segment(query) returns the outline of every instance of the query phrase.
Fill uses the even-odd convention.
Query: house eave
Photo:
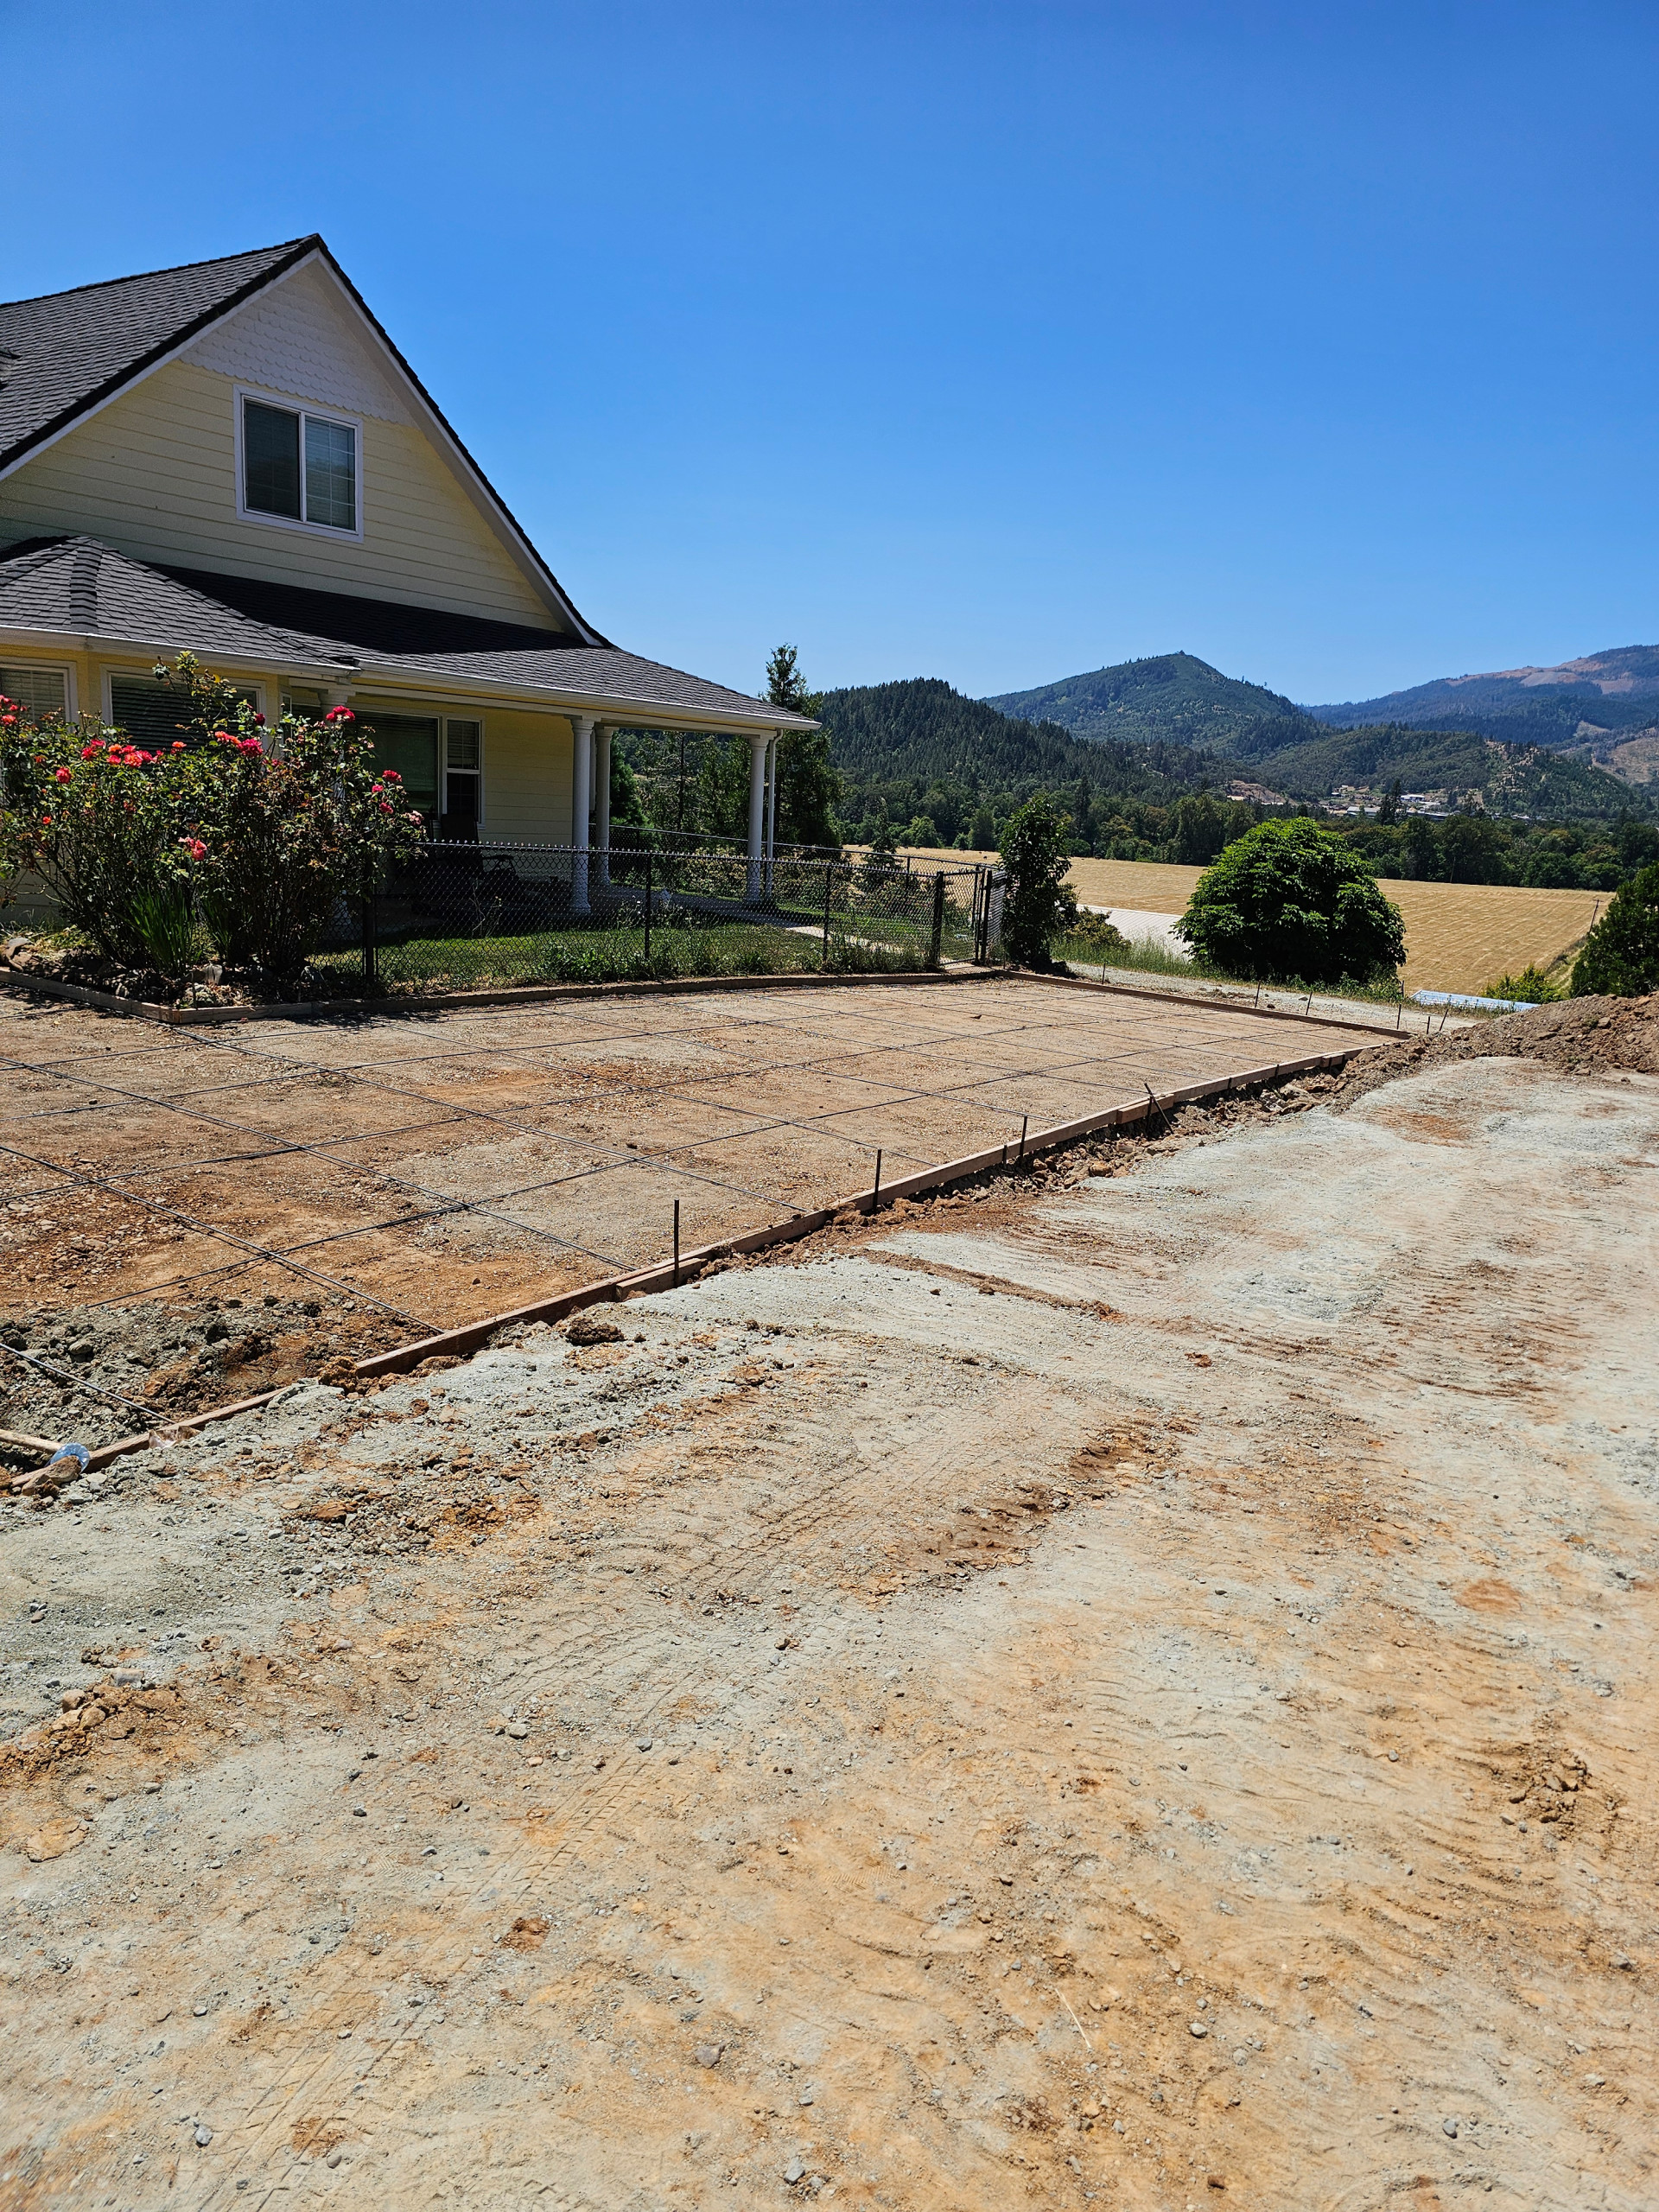
[[[593,691],[393,664],[270,655],[237,649],[206,648],[196,639],[69,632],[15,626],[0,627],[0,647],[43,653],[168,658],[188,650],[240,671],[348,691],[380,691],[416,700],[439,695],[480,702],[490,700],[562,716],[574,712],[610,724],[720,733],[817,730],[818,724],[755,702],[753,713],[677,707],[630,695]]]
[[[201,653],[200,645],[187,640],[67,632],[23,626],[0,626],[0,646],[27,651],[98,656],[140,654],[163,658],[186,651]],[[226,658],[238,671],[281,676],[304,682],[340,686],[352,681],[354,671],[339,662],[314,662],[297,658],[264,656],[239,651],[213,657]]]

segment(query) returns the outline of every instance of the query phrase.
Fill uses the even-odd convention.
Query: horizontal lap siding
[[[134,557],[543,625],[549,620],[546,606],[420,430],[371,418],[363,428],[363,543],[244,521],[236,512],[233,385],[230,378],[178,361],[161,370],[0,485],[0,543],[38,534],[77,531],[100,538]]]
[[[485,711],[484,797],[486,836],[511,842],[568,845],[571,841],[572,742],[569,722],[550,715]]]

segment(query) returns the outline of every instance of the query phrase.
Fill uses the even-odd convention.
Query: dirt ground
[[[1658,2201],[1654,1644],[1659,1077],[1618,1065],[1457,1054],[1449,1038],[1281,1094],[1185,1115],[1165,1139],[1099,1141],[1043,1169],[836,1230],[696,1286],[613,1308],[617,1339],[580,1348],[550,1329],[363,1397],[302,1383],[264,1414],[118,1467],[96,1499],[0,1523],[13,1737],[1,1769],[0,1967],[10,2036],[0,2206],[360,2203],[645,2211],[812,2201],[956,2212],[1052,2205],[1648,2209]]]
[[[667,1256],[677,1203],[684,1250],[871,1187],[880,1153],[887,1180],[1146,1093],[1343,1043],[1343,1034],[1206,1005],[1186,1009],[1013,980],[580,999],[421,1017],[168,1030],[0,991],[0,1344],[48,1365],[0,1353],[0,1431],[98,1445],[149,1426],[142,1409],[183,1414]]]

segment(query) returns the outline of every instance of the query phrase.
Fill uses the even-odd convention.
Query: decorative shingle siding
[[[338,289],[315,263],[294,270],[193,342],[181,358],[200,367],[316,405],[412,427],[416,418],[353,317],[348,320]]]

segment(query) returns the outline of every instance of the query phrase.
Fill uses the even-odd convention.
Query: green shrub
[[[1128,952],[1130,942],[1107,915],[1083,910],[1067,931],[1065,950],[1081,957],[1104,962]]]
[[[1535,963],[1529,963],[1520,971],[1506,973],[1488,985],[1485,995],[1490,997],[1533,1004],[1548,1003],[1564,999],[1568,995],[1561,985],[1553,981]]]
[[[1071,866],[1071,821],[1040,792],[1011,815],[1003,827],[1000,858],[1008,875],[1002,912],[1001,941],[1008,957],[1020,965],[1040,968],[1049,965],[1051,944],[1057,937],[1074,931],[1079,913],[1076,899],[1065,880]]]
[[[1637,996],[1659,988],[1659,861],[1648,865],[1616,893],[1605,912],[1589,932],[1572,970],[1571,995]]]
[[[1313,984],[1371,981],[1402,964],[1405,951],[1402,918],[1344,839],[1303,817],[1261,823],[1229,845],[1200,879],[1176,931],[1200,958],[1221,973],[1263,982],[1294,978]]]

